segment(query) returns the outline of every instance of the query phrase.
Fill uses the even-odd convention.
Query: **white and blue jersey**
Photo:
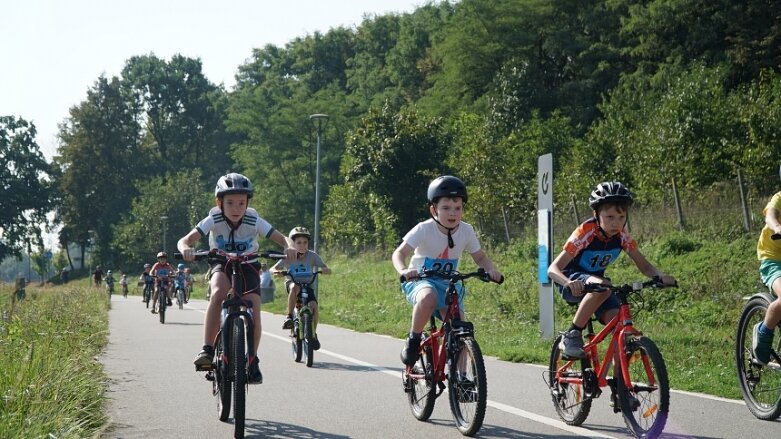
[[[219,249],[227,252],[241,254],[255,252],[259,249],[258,236],[269,238],[274,230],[268,222],[259,216],[256,210],[252,208],[247,209],[238,227],[234,229],[229,225],[220,208],[215,206],[210,210],[209,215],[197,224],[196,228],[202,236],[208,235],[210,249]]]

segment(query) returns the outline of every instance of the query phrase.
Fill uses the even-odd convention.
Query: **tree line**
[[[330,115],[321,138],[322,242],[327,249],[349,252],[392,248],[414,223],[426,217],[425,191],[430,178],[450,172],[466,180],[471,194],[466,217],[490,240],[503,240],[508,227],[519,233],[535,225],[537,156],[554,153],[555,203],[568,205],[573,198],[585,199],[596,181],[618,178],[634,190],[640,203],[670,202],[670,180],[690,194],[735,177],[739,168],[753,193],[765,194],[776,188],[781,117],[781,3],[771,1],[685,0],[464,0],[456,2],[430,2],[409,13],[366,16],[361,25],[298,37],[282,46],[268,45],[254,49],[246,62],[236,68],[236,85],[228,90],[204,77],[200,60],[176,55],[167,61],[149,53],[129,58],[119,76],[98,78],[60,126],[58,151],[51,164],[44,161],[35,142],[35,127],[19,116],[0,117],[0,154],[9,166],[0,172],[2,188],[0,258],[41,246],[37,224],[46,223],[45,212],[54,211],[61,245],[91,246],[95,259],[118,266],[136,267],[153,257],[167,233],[167,251],[213,206],[213,185],[220,174],[234,170],[250,176],[257,189],[251,205],[283,232],[298,224],[313,228],[317,132],[308,116],[316,112]]]

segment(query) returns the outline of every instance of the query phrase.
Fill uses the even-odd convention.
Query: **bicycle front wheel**
[[[247,365],[244,321],[240,317],[233,320],[232,332],[231,353],[229,357],[233,374],[233,402],[234,424],[235,428],[234,435],[235,438],[244,438],[245,410],[245,402],[247,382]]]
[[[472,436],[478,432],[482,425],[485,414],[487,402],[487,382],[484,361],[479,346],[473,337],[462,337],[455,340],[458,345],[454,358],[452,358],[448,378],[448,390],[451,409],[457,428],[463,435]]]
[[[577,426],[582,424],[589,415],[593,399],[586,393],[584,383],[584,370],[591,367],[588,358],[571,360],[565,359],[559,346],[563,336],[559,335],[554,341],[552,347],[547,382],[549,386],[556,411],[563,422],[569,425]]]
[[[739,320],[736,338],[736,361],[737,376],[744,401],[752,414],[759,419],[766,420],[774,420],[781,416],[781,371],[767,366],[762,366],[753,361],[753,327],[763,321],[769,303],[764,297],[754,297],[744,307]],[[779,352],[779,340],[775,341],[774,351]]]
[[[177,298],[178,306],[180,310],[183,309],[184,302],[185,298],[185,291],[182,289],[178,289],[177,292]]]
[[[291,329],[291,340],[293,356],[295,362],[301,362],[303,353],[303,343],[300,329],[301,325],[298,313],[294,311],[293,325]]]
[[[427,421],[432,413],[434,408],[436,397],[436,387],[434,381],[434,367],[432,362],[431,345],[425,345],[416,364],[412,367],[412,373],[415,377],[408,375],[404,377],[404,383],[412,413],[415,418],[421,421]]]
[[[669,408],[669,383],[666,367],[663,358],[654,342],[645,337],[627,340],[627,353],[626,358],[630,382],[626,383],[621,373],[617,370],[617,389],[618,399],[623,417],[627,426],[634,435],[639,438],[656,438],[661,434],[667,420]]]
[[[303,337],[303,351],[306,358],[306,367],[312,367],[313,363],[314,351],[312,341],[314,338],[314,333],[312,323],[312,314],[309,312],[305,312],[300,316],[302,317]]]

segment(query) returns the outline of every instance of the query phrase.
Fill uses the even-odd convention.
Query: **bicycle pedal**
[[[213,381],[215,380],[213,371],[208,371],[205,376],[205,379],[208,381]]]
[[[208,364],[210,365],[197,365],[195,366],[196,372],[209,372],[213,371],[214,368],[212,364]]]

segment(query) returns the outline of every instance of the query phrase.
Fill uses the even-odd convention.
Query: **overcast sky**
[[[319,31],[324,33],[336,26],[357,27],[365,15],[410,12],[427,0],[226,0],[216,1],[194,0],[11,0],[3,2],[0,21],[0,116],[16,116],[35,123],[38,133],[36,140],[49,160],[56,151],[57,124],[68,118],[68,109],[86,99],[86,93],[100,75],[118,76],[126,60],[133,56],[152,53],[165,60],[178,53],[188,57],[201,59],[206,77],[215,84],[224,84],[229,91],[234,83],[233,77],[238,67],[251,56],[252,49],[271,44],[282,46],[293,39]]]

